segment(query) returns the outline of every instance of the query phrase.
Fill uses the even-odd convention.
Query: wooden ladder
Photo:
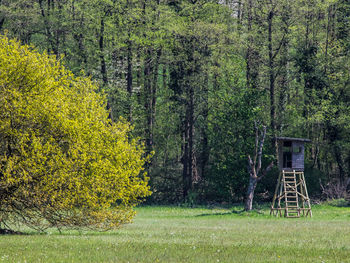
[[[278,178],[276,187],[270,211],[270,215],[281,216],[283,215],[282,211],[284,211],[284,217],[294,217],[299,218],[301,215],[306,217],[308,216],[312,217],[311,205],[306,186],[305,177],[303,171],[290,171],[282,170]],[[283,208],[283,204],[285,205]]]
[[[291,173],[286,174],[283,170],[282,174],[282,178],[284,189],[285,209],[285,217],[292,218],[299,218],[300,216],[300,212],[298,196],[297,184],[295,171]]]

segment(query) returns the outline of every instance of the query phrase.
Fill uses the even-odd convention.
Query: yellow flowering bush
[[[112,123],[108,120],[104,96],[96,93],[97,86],[87,77],[76,77],[51,55],[41,54],[32,48],[21,44],[4,36],[0,36],[0,227],[7,227],[17,222],[22,223],[39,230],[54,226],[60,229],[65,227],[72,228],[83,227],[101,230],[112,229],[130,221],[134,214],[133,207],[150,194],[146,175],[142,172],[146,160],[143,149],[136,139],[129,138],[130,125],[121,119],[118,123]]]

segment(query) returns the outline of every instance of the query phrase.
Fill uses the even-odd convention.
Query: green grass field
[[[28,231],[28,235],[6,235],[0,236],[0,262],[350,262],[350,207],[313,206],[313,218],[301,218],[297,219],[277,218],[270,217],[267,209],[263,209],[258,213],[232,213],[233,210],[239,210],[239,207],[228,209],[185,208],[177,207],[141,207],[137,209],[138,214],[132,224],[125,226],[118,231],[101,233],[95,232],[89,232],[67,231],[60,234],[55,230],[44,235],[36,234]]]

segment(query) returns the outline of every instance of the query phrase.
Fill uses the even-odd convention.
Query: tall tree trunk
[[[138,88],[141,88],[142,78],[142,67],[140,66],[137,68],[136,75],[136,84]],[[142,65],[141,54],[141,49],[139,46],[137,49],[136,63],[137,65]],[[138,92],[137,97],[138,104],[142,105],[142,103],[141,92]]]
[[[188,110],[189,116],[188,115],[189,121],[189,138],[188,136],[189,142],[189,151],[188,162],[189,160],[188,169],[188,177],[190,182],[189,186],[188,186],[191,191],[193,187],[193,177],[194,173],[196,173],[194,150],[194,89],[191,84],[191,86],[189,90],[189,112]]]
[[[279,84],[278,110],[279,115],[277,119],[278,119],[278,124],[276,128],[278,133],[283,134],[283,127],[285,123],[285,111],[287,103],[289,82],[288,78],[289,74],[289,66],[288,62],[289,56],[288,57],[289,43],[289,34],[290,18],[289,11],[291,7],[286,3],[282,8],[282,15],[281,19],[282,21],[281,26],[281,30],[285,37],[284,38],[281,43],[281,46],[279,68],[280,75],[278,84]],[[278,153],[277,156],[278,159]]]
[[[339,132],[338,128],[332,125],[331,123],[327,122],[326,129],[327,127],[328,136],[329,141],[334,153],[335,160],[337,164],[339,172],[339,180],[342,185],[344,184],[346,176],[345,171],[345,166],[343,162],[342,152],[340,148],[336,142],[340,140],[339,136]]]
[[[146,52],[146,55],[144,67],[144,78],[145,106],[147,122],[147,126],[145,130],[146,132],[146,146],[148,152],[152,152],[153,148],[154,140],[153,142],[154,133],[153,129],[154,129],[156,109],[156,98],[157,94],[158,78],[159,62],[161,54],[161,48],[154,53],[152,49],[149,47]],[[155,58],[152,57],[155,56]]]
[[[194,148],[193,150],[194,142],[193,138],[194,132],[194,91],[193,86],[189,85],[186,90],[187,98],[186,109],[186,113],[184,125],[183,156],[182,155],[183,171],[183,195],[184,201],[192,189],[192,185],[193,181],[192,179],[194,164]]]
[[[152,108],[152,55],[151,48],[147,48],[145,53],[146,53],[145,59],[144,62],[144,90],[145,102],[144,100],[145,106],[146,116],[147,122],[145,130],[146,136],[146,148],[148,153],[152,152],[153,148],[153,135],[152,131],[153,129]]]
[[[100,70],[104,87],[107,87],[108,85],[108,81],[106,65],[104,53],[104,20],[105,19],[101,18],[100,25],[99,39],[100,63]],[[108,100],[107,105],[107,109],[109,113],[109,119],[113,121],[113,110],[110,102]]]
[[[132,90],[133,80],[133,76],[132,53],[132,43],[131,41],[127,41],[127,46],[128,44],[127,51],[127,84],[128,100],[128,108],[129,106],[128,113],[128,118],[129,122],[132,122]],[[130,34],[129,37],[130,39]]]
[[[100,70],[103,82],[103,85],[106,87],[108,85],[108,81],[106,65],[104,53],[104,32],[105,28],[104,27],[104,20],[105,19],[101,18],[100,25],[99,43],[100,59]]]
[[[3,25],[5,21],[5,17],[3,17],[0,21],[0,32],[2,29]]]
[[[51,48],[48,48],[48,52],[52,50],[55,55],[58,55],[58,48],[56,45],[55,37],[50,27],[51,21],[50,22],[51,8],[51,1],[49,0],[48,3],[47,8],[47,12],[45,12],[43,4],[43,0],[39,0],[39,4],[41,15],[44,21],[46,36]]]
[[[78,47],[78,51],[77,52],[79,56],[77,61],[79,65],[84,64],[83,68],[88,66],[87,65],[87,56],[86,49],[84,43],[84,37],[81,30],[83,29],[84,21],[84,16],[82,16],[79,21],[76,17],[75,5],[75,1],[72,1],[72,9],[73,33],[73,37],[76,42]],[[76,26],[78,22],[80,22],[78,27],[76,27]]]
[[[312,87],[309,79],[305,74],[304,81],[304,98],[303,117],[306,118],[308,117],[309,111],[308,113],[311,97],[312,91]],[[310,11],[309,1],[307,5],[306,17],[305,42],[304,49],[308,51],[309,53],[309,48],[311,47],[310,30],[310,25],[312,22],[312,11]]]
[[[278,156],[278,149],[276,127],[276,118],[275,97],[275,74],[274,61],[274,57],[272,43],[272,31],[274,12],[273,10],[270,10],[268,17],[268,43],[269,63],[268,61],[269,67],[269,79],[270,101],[270,125],[272,130],[273,138],[274,136],[273,142],[275,150],[275,155]]]
[[[152,121],[153,125],[152,126],[153,128],[156,120],[156,111],[157,107],[156,103],[158,86],[159,68],[159,63],[162,52],[161,48],[159,48],[156,53],[156,56],[154,61],[153,72],[153,77],[152,92],[151,96],[152,94],[151,101],[152,99],[151,105],[152,103],[152,111],[151,113]],[[152,132],[153,134],[153,129]]]
[[[247,23],[248,23],[247,27],[248,33],[248,45],[246,53],[246,78],[248,87],[250,87],[255,88],[255,87],[252,75],[253,61],[253,34],[252,29],[253,17],[252,19],[253,0],[248,0],[248,5],[247,9],[248,19]]]
[[[203,107],[203,114],[202,112],[203,118],[203,122],[201,132],[202,141],[201,142],[202,146],[201,159],[201,163],[200,171],[201,169],[200,176],[205,179],[207,164],[209,160],[209,155],[208,134],[208,118],[209,114],[208,101],[208,92],[209,78],[207,72],[205,75],[205,81],[203,91],[203,96],[202,94],[203,99],[202,103]],[[215,86],[213,90],[216,90]]]
[[[240,0],[238,0],[237,7],[237,23],[239,33],[241,31],[242,21],[242,1]]]
[[[189,162],[189,141],[189,122],[187,117],[188,115],[186,111],[185,127],[183,135],[183,143],[182,150],[183,154],[181,159],[183,166],[182,176],[183,182],[183,198],[185,201],[187,197],[189,192],[189,178],[188,174]]]
[[[4,17],[0,19],[0,31],[2,31],[2,28],[5,21],[5,15]],[[3,4],[2,1],[3,0],[0,0],[0,6]]]

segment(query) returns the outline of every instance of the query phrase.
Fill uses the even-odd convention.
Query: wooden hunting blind
[[[300,217],[301,214],[305,216],[312,216],[310,201],[307,190],[304,173],[304,151],[305,153],[304,143],[311,142],[309,139],[284,137],[277,137],[278,149],[278,166],[280,171],[272,204],[270,214],[273,214],[277,216],[282,216],[283,211],[285,217]]]

